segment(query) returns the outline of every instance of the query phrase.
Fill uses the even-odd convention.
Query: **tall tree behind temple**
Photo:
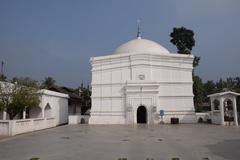
[[[190,52],[195,45],[194,34],[195,33],[191,30],[185,28],[185,27],[182,27],[178,28],[173,28],[173,32],[170,35],[172,39],[169,41],[172,43],[177,47],[178,51],[178,53],[183,54],[191,54],[191,52]]]
[[[202,104],[204,98],[203,94],[204,96],[204,90],[202,81],[200,77],[195,75],[193,75],[193,83],[194,81],[193,86],[194,100],[194,104],[196,111],[198,107],[200,104]]]
[[[170,42],[176,46],[178,50],[177,52],[180,54],[192,54],[191,52],[193,47],[195,46],[194,32],[191,30],[184,27],[177,28],[175,27],[174,26],[173,30],[170,35],[171,39]],[[195,56],[194,58],[193,65],[195,67],[199,65],[200,57]]]

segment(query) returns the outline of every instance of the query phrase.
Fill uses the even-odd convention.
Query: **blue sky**
[[[171,44],[169,35],[174,27],[179,27],[183,26],[193,30],[195,34],[196,45],[193,50],[194,55],[201,56],[201,61],[196,73],[204,80],[217,80],[222,77],[233,76],[240,76],[240,30],[239,32],[240,24],[240,0],[234,0],[171,0],[123,0],[119,1],[107,0],[90,0],[86,1],[80,0],[15,0],[0,0],[0,60],[5,61],[5,74],[10,78],[15,76],[22,77],[28,76],[34,79],[41,81],[47,76],[51,76],[55,78],[59,85],[63,85],[72,87],[76,87],[80,85],[82,81],[86,84],[91,81],[91,76],[89,60],[90,57],[111,54],[114,49],[121,44],[136,37],[137,19],[142,19],[141,25],[144,38],[150,39],[158,42],[172,52],[176,52],[176,48]]]

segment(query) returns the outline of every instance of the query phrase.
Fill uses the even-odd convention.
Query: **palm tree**
[[[47,89],[54,85],[55,85],[56,81],[54,80],[55,79],[49,76],[47,77],[43,80],[41,86],[43,87],[41,88],[46,88]]]

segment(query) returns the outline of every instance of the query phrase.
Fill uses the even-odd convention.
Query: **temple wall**
[[[193,122],[193,116],[194,109],[193,102],[192,79],[192,57],[186,56],[187,57],[180,56],[178,59],[176,55],[172,57],[171,55],[162,57],[161,55],[139,54],[134,55],[118,56],[114,55],[110,56],[96,57],[91,59],[92,69],[92,104],[91,115],[89,123],[107,124],[111,123],[116,124],[136,123],[136,111],[139,105],[144,104],[148,110],[149,114],[152,107],[156,105],[156,111],[148,117],[152,117],[151,122],[158,123],[156,117],[160,109],[164,109],[168,114],[170,116],[166,116],[167,122],[174,111],[174,115],[178,115],[182,122],[190,122],[186,116],[188,117],[187,113],[192,113],[189,119]]]

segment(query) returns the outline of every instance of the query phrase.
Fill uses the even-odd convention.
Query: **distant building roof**
[[[77,91],[71,88],[62,86],[57,86],[55,85],[50,87],[49,86],[48,90],[52,90],[53,91],[62,93],[67,94],[69,95],[70,99],[81,100],[80,94],[79,96],[76,92]]]

